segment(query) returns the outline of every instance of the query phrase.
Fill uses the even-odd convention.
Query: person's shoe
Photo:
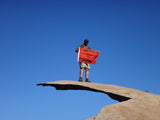
[[[79,82],[83,82],[83,80],[81,76],[79,79]]]
[[[86,78],[86,82],[92,82],[87,79],[89,78]]]

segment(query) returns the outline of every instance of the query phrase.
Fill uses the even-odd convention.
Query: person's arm
[[[75,52],[78,52],[79,51],[79,47],[82,45],[80,45],[76,48]]]

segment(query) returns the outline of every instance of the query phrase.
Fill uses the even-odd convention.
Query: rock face
[[[80,82],[72,81],[56,81],[54,82],[40,83],[36,85],[48,86],[52,86],[56,88],[56,90],[86,90],[91,91],[104,93],[111,97],[113,99],[119,101],[119,103],[106,106],[101,109],[100,113],[93,117],[86,120],[160,120],[160,96],[158,95],[153,94],[141,91],[134,89],[127,88],[113,85],[107,85],[95,83]]]

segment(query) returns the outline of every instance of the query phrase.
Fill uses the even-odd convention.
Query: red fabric
[[[99,51],[91,50],[92,49],[79,48],[79,50],[78,61],[81,62],[92,64],[95,64],[97,60],[99,53]]]

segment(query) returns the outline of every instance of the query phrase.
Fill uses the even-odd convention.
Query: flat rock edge
[[[117,86],[113,85],[109,85],[96,83],[92,83],[80,82],[75,81],[59,80],[61,81],[50,82],[44,83],[40,83],[36,85],[49,86],[51,86],[56,88],[56,90],[86,90],[95,92],[99,92],[104,93],[111,97],[111,98],[120,102],[120,103],[115,104],[106,106],[101,109],[100,113],[99,113],[95,116],[87,120],[159,120],[160,118],[160,96],[158,95],[153,94],[141,91],[134,89]]]

